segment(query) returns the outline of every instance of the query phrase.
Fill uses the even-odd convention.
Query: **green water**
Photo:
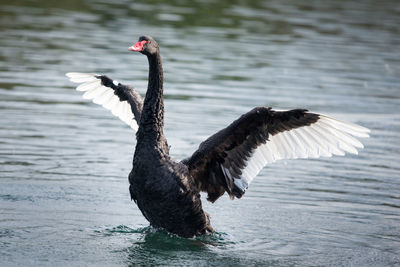
[[[395,1],[190,1],[104,1],[100,0],[40,1],[0,1],[0,266],[171,266],[394,266],[400,264],[400,142],[400,5]],[[63,74],[70,71],[103,73],[123,83],[132,84],[143,95],[147,86],[147,62],[144,56],[127,52],[127,48],[143,34],[152,35],[160,43],[165,73],[165,130],[173,157],[182,159],[190,155],[203,140],[255,106],[271,106],[277,109],[305,108],[360,124],[372,130],[371,138],[363,141],[365,148],[359,155],[316,160],[281,161],[267,166],[252,183],[244,198],[232,201],[225,195],[214,204],[203,202],[204,208],[210,215],[215,235],[186,240],[152,228],[129,197],[127,177],[130,171],[135,142],[131,129],[100,107],[83,99]]]

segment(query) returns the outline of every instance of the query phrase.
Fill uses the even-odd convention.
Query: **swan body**
[[[66,74],[72,82],[82,83],[76,89],[85,92],[83,97],[103,106],[136,131],[137,142],[134,155],[132,169],[129,175],[129,188],[131,199],[135,201],[145,218],[155,227],[161,227],[172,233],[185,237],[191,237],[214,232],[210,222],[210,217],[202,208],[200,192],[208,192],[207,200],[214,202],[226,192],[233,199],[242,197],[250,184],[264,166],[281,159],[329,157],[333,155],[357,154],[364,145],[355,137],[368,137],[370,131],[362,126],[337,120],[328,116],[309,112],[303,108],[286,111],[276,111],[268,107],[257,107],[243,115],[231,124],[202,142],[192,156],[179,162],[170,158],[168,144],[164,135],[163,72],[159,47],[155,40],[149,36],[142,36],[129,50],[142,53],[147,56],[149,63],[149,75],[148,88],[144,100],[132,87],[124,85],[103,75],[72,72]]]

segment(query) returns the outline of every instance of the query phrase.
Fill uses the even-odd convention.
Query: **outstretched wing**
[[[199,148],[192,156],[182,162],[188,166],[191,176],[201,191],[208,192],[208,200],[213,202],[226,192],[232,197],[240,198],[245,192],[249,184],[265,165],[281,159],[329,157],[333,155],[343,155],[347,152],[357,154],[357,148],[363,148],[362,144],[352,136],[368,137],[369,129],[334,119],[324,115],[310,113],[303,109],[298,109],[287,111],[275,111],[270,108],[258,107],[243,115],[226,128],[218,132],[200,144]]]
[[[95,103],[101,105],[112,112],[112,114],[120,118],[124,122],[129,125],[133,129],[137,131],[143,105],[143,101],[141,97],[133,88],[114,81],[106,76],[87,73],[70,72],[65,75],[73,82],[81,83],[76,89],[76,90],[85,92],[82,98],[90,99]]]

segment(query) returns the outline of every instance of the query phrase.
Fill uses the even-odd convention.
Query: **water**
[[[171,265],[229,266],[246,265],[286,266],[290,265],[337,266],[400,265],[400,114],[400,5],[395,1],[336,1],[332,2],[266,1],[195,1],[189,4],[182,1],[105,1],[101,0],[53,1],[20,1],[16,2],[0,1],[0,266],[68,265],[72,266]],[[359,155],[317,160],[301,160],[277,162],[265,168],[254,181],[243,199],[232,201],[225,195],[214,204],[204,203],[205,210],[211,214],[216,234],[195,239],[183,239],[151,228],[129,197],[127,176],[130,171],[135,139],[130,129],[107,111],[83,99],[63,74],[70,71],[105,73],[121,82],[134,85],[143,95],[147,84],[147,63],[145,57],[126,51],[143,34],[151,34],[160,43],[165,72],[166,133],[174,157],[181,159],[191,155],[201,141],[255,106],[263,105],[283,109],[303,107],[363,125],[372,130],[371,138],[363,141],[366,147]]]

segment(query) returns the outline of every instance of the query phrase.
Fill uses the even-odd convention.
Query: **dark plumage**
[[[139,52],[147,56],[149,64],[149,73],[148,88],[144,101],[133,88],[114,81],[104,75],[98,75],[78,73],[67,73],[72,81],[83,83],[76,90],[85,91],[84,97],[90,99],[110,110],[137,131],[137,142],[133,160],[132,170],[129,175],[130,195],[151,225],[164,228],[171,232],[184,237],[190,237],[214,232],[208,214],[203,211],[200,196],[201,191],[208,193],[207,200],[214,202],[226,192],[232,198],[241,198],[252,180],[264,165],[282,159],[343,155],[344,152],[357,153],[356,148],[362,148],[362,144],[352,136],[367,137],[369,130],[360,126],[339,121],[323,115],[311,113],[303,109],[296,109],[288,111],[276,111],[266,107],[258,107],[245,114],[228,126],[202,142],[192,156],[180,162],[170,159],[168,143],[164,135],[163,73],[159,47],[152,37],[142,36],[129,50]]]

